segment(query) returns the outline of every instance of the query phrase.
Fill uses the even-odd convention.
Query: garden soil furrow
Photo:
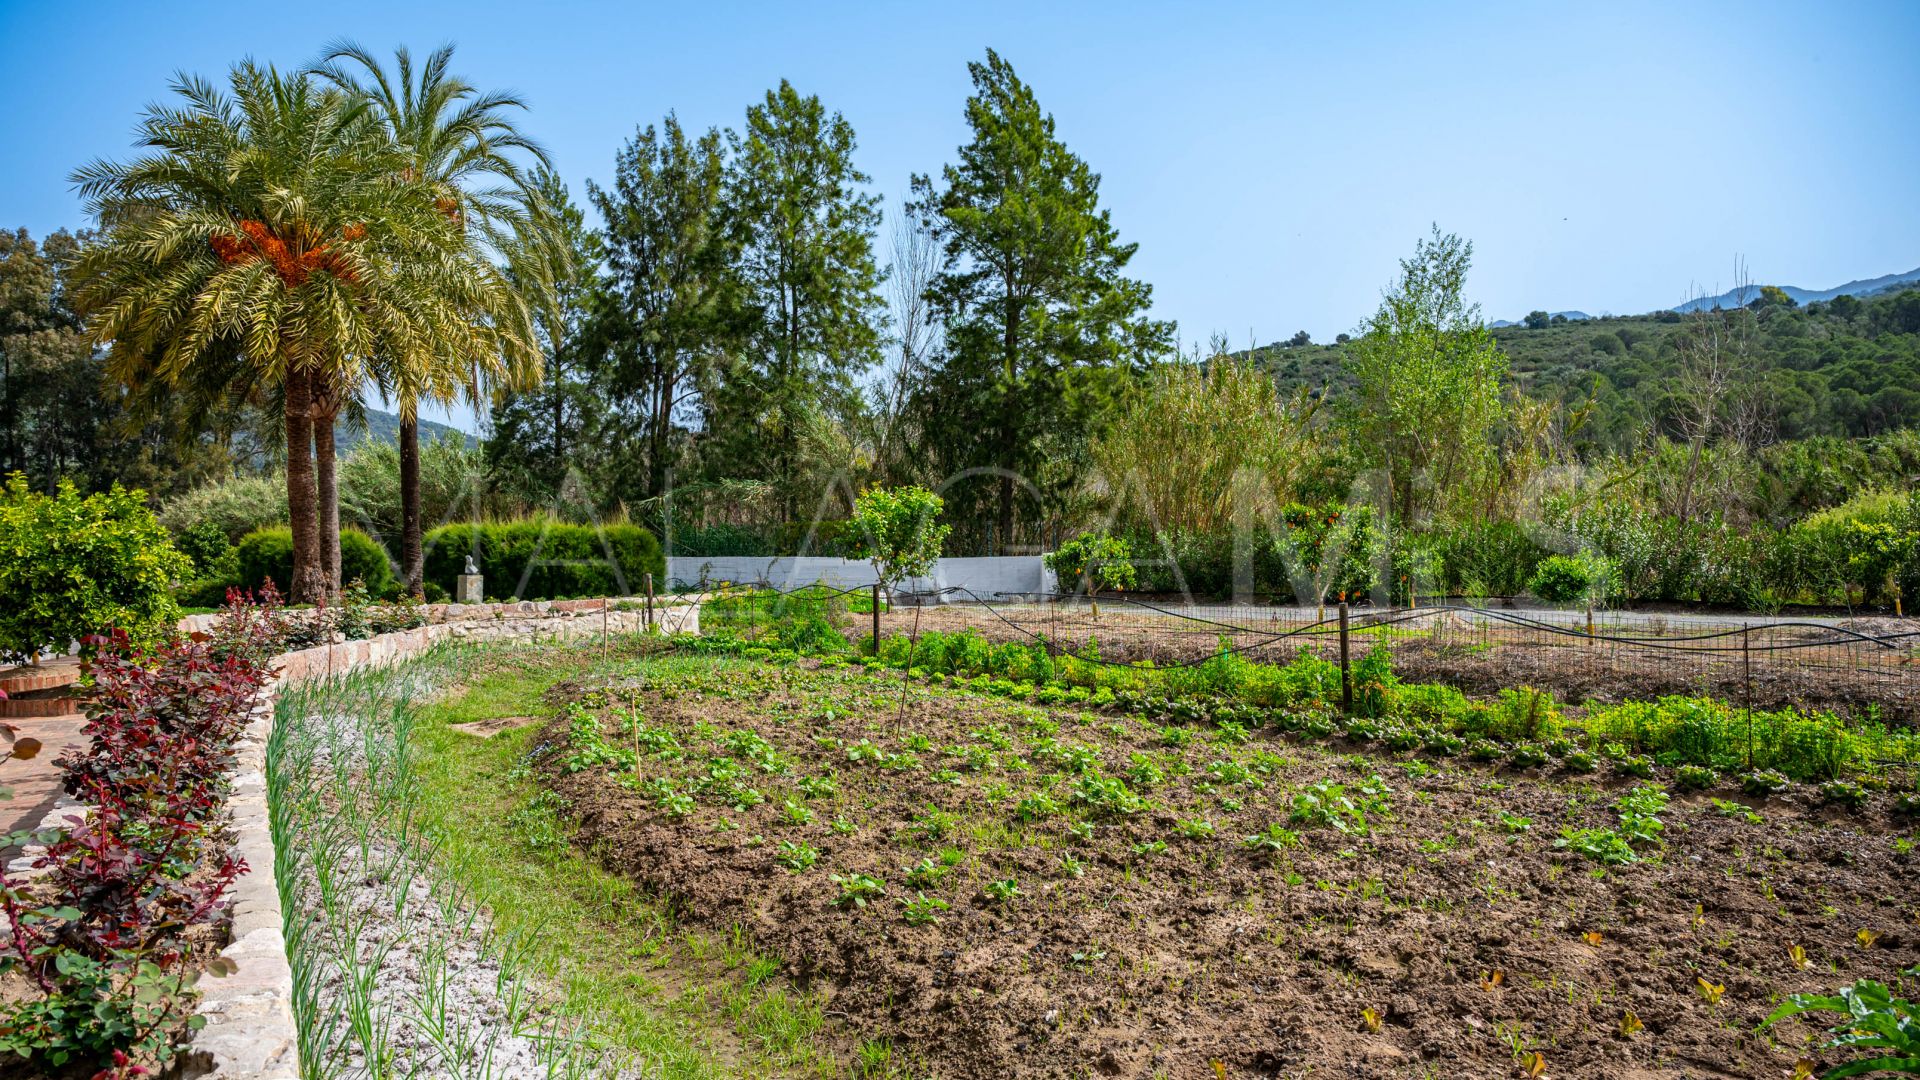
[[[1888,980],[1920,961],[1920,886],[1901,838],[1914,830],[1880,795],[1854,813],[1779,797],[1758,803],[1761,825],[1732,803],[1677,795],[1665,812],[1667,846],[1608,869],[1554,845],[1562,828],[1611,825],[1613,801],[1633,783],[1339,752],[1256,731],[1243,746],[1199,728],[1177,748],[1144,720],[1030,706],[908,683],[904,710],[897,679],[681,657],[657,676],[571,691],[619,747],[630,708],[681,748],[609,767],[568,768],[578,716],[545,729],[544,781],[569,802],[578,845],[676,903],[695,924],[744,928],[795,982],[823,991],[846,1043],[885,1039],[904,1075],[969,1080],[1008,1077],[1233,1077],[1518,1076],[1521,1055],[1539,1052],[1553,1077],[1771,1077],[1788,1074],[1812,1031],[1795,1020],[1764,1036],[1755,1029],[1786,993],[1829,990],[1863,976]],[[1296,823],[1300,845],[1271,856],[1246,849],[1241,838],[1288,820],[1292,797],[1326,779],[1352,786],[1375,772],[1393,789],[1362,836]],[[1141,784],[1152,807],[1111,819],[1072,805],[1073,774],[1035,752],[1047,744],[1092,748],[1091,772],[1125,776],[1139,754],[1164,776]],[[745,777],[765,801],[744,810],[691,784],[746,731],[764,741],[785,769]],[[928,893],[951,904],[931,926],[903,918],[904,868],[951,846],[964,856]],[[832,875],[852,872],[884,880],[887,894],[864,908],[838,907]],[[683,818],[661,810],[657,778],[673,776],[695,800]],[[817,849],[813,866],[796,873],[775,863],[782,841]],[[1013,806],[1049,790],[1061,809],[1022,823]],[[988,769],[965,771],[964,751],[990,746],[981,733],[1006,743]],[[1256,765],[1247,782],[1212,782],[1215,761]],[[857,745],[915,758],[914,765],[849,760]],[[1013,878],[1020,890],[1010,904],[988,899],[988,883]],[[807,798],[800,779],[831,776],[837,793]],[[949,816],[939,840],[922,836],[930,806]],[[1205,818],[1217,835],[1184,839],[1179,823]],[[812,812],[805,824],[786,824],[788,801]],[[1095,823],[1090,841],[1068,833],[1081,820]],[[1813,961],[1803,970],[1788,955],[1795,944]]]

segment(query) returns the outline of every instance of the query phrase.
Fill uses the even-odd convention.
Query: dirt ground
[[[897,1076],[974,1080],[1010,1077],[1517,1077],[1536,1052],[1548,1077],[1786,1077],[1813,1033],[1798,1021],[1755,1031],[1786,993],[1829,990],[1863,976],[1890,981],[1920,960],[1920,878],[1905,844],[1916,823],[1892,816],[1886,794],[1853,813],[1782,798],[1716,808],[1707,795],[1676,797],[1664,813],[1666,845],[1611,869],[1554,845],[1563,828],[1610,826],[1626,782],[1511,771],[1302,745],[1259,731],[1244,745],[1199,729],[1185,746],[1139,719],[1048,710],[877,677],[683,657],[603,692],[570,690],[600,713],[610,746],[623,744],[626,706],[679,745],[626,766],[567,772],[568,722],[544,729],[543,780],[570,803],[577,843],[648,888],[673,898],[687,920],[721,929],[742,926],[797,984],[821,991],[847,1045],[885,1039]],[[1375,773],[1391,788],[1359,833],[1293,822],[1300,845],[1276,852],[1248,849],[1243,838],[1289,821],[1296,796],[1329,779],[1352,791]],[[765,801],[744,810],[696,784],[724,757],[739,763],[745,731],[773,747],[747,775]],[[904,919],[905,868],[951,847],[959,862],[925,893],[951,905],[931,926]],[[1103,816],[1072,794],[1089,777],[1125,778],[1150,805],[1128,816]],[[887,893],[863,908],[838,908],[832,875],[852,871],[882,879]],[[816,848],[819,861],[799,873],[776,864],[783,842]],[[683,819],[662,811],[660,777],[695,799]],[[1058,806],[1024,821],[1016,808],[1039,793]],[[1013,879],[1019,894],[1007,904],[987,896],[988,883]],[[1204,819],[1212,837],[1181,829]]]
[[[1523,684],[1551,690],[1563,700],[1613,702],[1678,694],[1718,696],[1765,710],[1792,707],[1862,714],[1871,708],[1888,721],[1920,726],[1920,638],[1904,655],[1876,647],[1788,649],[1774,647],[1827,634],[1802,628],[1754,632],[1752,656],[1741,656],[1737,638],[1712,642],[1729,650],[1719,655],[1598,643],[1521,628],[1474,626],[1456,616],[1437,613],[1376,634],[1393,650],[1396,673],[1408,681],[1445,683],[1480,696]],[[950,606],[900,609],[882,616],[883,634],[974,629],[992,641],[1032,641],[1041,634],[1063,651],[1076,651],[1093,639],[1106,660],[1151,660],[1158,664],[1201,661],[1219,651],[1223,637],[1255,660],[1282,664],[1306,648],[1337,657],[1337,638],[1330,634],[1277,638],[1290,627],[1279,624],[1255,634],[1108,607],[1096,619],[1081,609],[1057,616],[1037,607]],[[1860,633],[1912,632],[1912,622],[1855,619],[1849,626]],[[1369,648],[1377,636],[1355,633],[1353,650]],[[863,617],[848,632],[867,633]]]

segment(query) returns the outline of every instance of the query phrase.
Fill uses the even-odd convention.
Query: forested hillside
[[[1920,288],[1863,300],[1848,296],[1803,307],[1775,301],[1755,309],[1749,353],[1739,361],[1756,414],[1749,419],[1756,442],[1766,443],[1824,436],[1865,437],[1920,425]],[[1676,341],[1689,316],[1664,313],[1577,321],[1536,319],[1527,324],[1492,329],[1492,337],[1509,360],[1514,387],[1534,398],[1557,402],[1585,420],[1567,433],[1570,443],[1584,455],[1627,452],[1651,436],[1680,437],[1689,394]],[[1352,384],[1342,358],[1347,346],[1278,343],[1255,351],[1283,390],[1328,388],[1336,398]]]

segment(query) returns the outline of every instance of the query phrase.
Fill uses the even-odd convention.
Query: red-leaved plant
[[[96,638],[84,703],[88,745],[59,759],[66,791],[89,805],[89,814],[68,828],[13,834],[9,845],[43,844],[34,865],[47,871],[44,882],[28,888],[0,872],[0,903],[11,929],[0,945],[0,968],[24,971],[39,995],[0,1010],[0,1052],[26,1057],[47,1072],[116,1080],[148,1074],[168,1062],[179,1028],[198,1026],[189,1009],[196,970],[188,961],[188,931],[215,918],[245,864],[222,849],[221,819],[238,743],[283,635],[273,598],[233,596],[215,631],[141,652],[119,633]],[[225,963],[216,959],[207,969],[224,974]]]

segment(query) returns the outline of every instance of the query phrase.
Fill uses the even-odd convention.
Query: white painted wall
[[[744,584],[764,583],[784,591],[819,583],[841,589],[873,584],[877,576],[870,563],[830,557],[674,557],[667,559],[669,588],[688,588],[703,580],[713,584],[722,581]],[[933,594],[958,585],[982,599],[1001,599],[1000,594],[1052,593],[1056,587],[1053,573],[1044,566],[1041,556],[950,558],[938,560],[930,577],[906,580],[899,589],[904,593]],[[966,592],[943,594],[937,602],[963,602],[972,599]]]

